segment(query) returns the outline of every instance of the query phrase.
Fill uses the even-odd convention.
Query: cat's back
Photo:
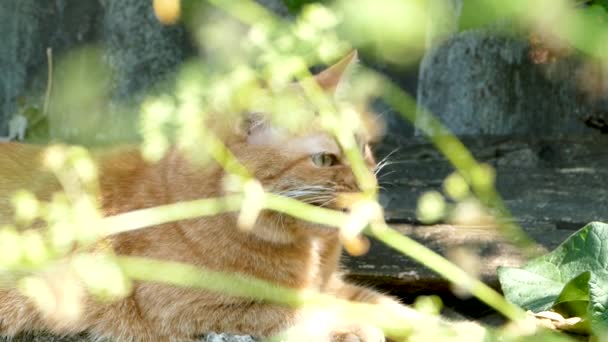
[[[12,210],[11,199],[14,193],[19,190],[26,190],[35,193],[38,198],[43,199],[49,199],[53,192],[59,190],[59,185],[55,177],[49,170],[44,167],[43,159],[45,150],[43,146],[18,143],[7,142],[5,143],[0,143],[0,223],[10,223],[12,216]]]
[[[19,168],[28,169],[35,165],[39,167],[42,166],[42,159],[45,146],[12,142],[2,142],[0,145],[0,164],[5,167],[9,167],[15,169]]]
[[[49,195],[49,191],[53,191],[57,189],[59,185],[51,171],[44,167],[44,162],[45,150],[44,146],[18,143],[6,142],[8,143],[0,143],[0,201],[20,189],[26,189],[34,192],[40,196],[45,197]]]

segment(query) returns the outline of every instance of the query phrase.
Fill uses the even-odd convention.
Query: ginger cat
[[[112,237],[111,242],[116,254],[141,256],[187,263],[219,271],[240,273],[295,289],[313,289],[349,300],[387,305],[407,309],[396,300],[367,288],[347,283],[340,278],[339,265],[341,245],[337,230],[328,228],[271,212],[263,212],[251,231],[238,230],[234,213],[180,221],[120,234]],[[0,290],[0,334],[11,335],[24,330],[47,330],[59,333],[71,333],[86,330],[95,336],[116,338],[120,341],[187,341],[211,331],[269,337],[311,318],[303,310],[195,289],[180,288],[154,283],[136,282],[129,297],[109,304],[87,299],[84,314],[76,324],[66,326],[40,314],[28,300],[13,289]],[[253,116],[245,130],[237,132],[225,143],[235,156],[262,184],[265,190],[300,199],[315,204],[331,203],[338,193],[359,191],[354,176],[334,138],[320,131],[294,136],[271,127],[261,117]],[[225,195],[221,180],[225,173],[219,165],[195,166],[176,148],[170,150],[159,163],[151,164],[143,160],[137,146],[118,149],[98,156],[103,213],[109,215],[181,201]],[[12,143],[0,144],[0,192],[8,195],[20,188],[32,190],[42,199],[47,199],[61,187],[51,174],[40,171],[41,147]],[[378,328],[363,325],[334,326],[317,336],[326,341],[384,341],[384,336]],[[357,57],[353,53],[314,77],[322,89],[332,93],[343,77],[344,71]],[[6,198],[0,198],[0,224],[11,222],[11,208]],[[370,168],[376,166],[368,148],[365,157]]]

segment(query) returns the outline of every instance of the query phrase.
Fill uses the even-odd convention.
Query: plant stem
[[[385,77],[370,70],[372,77],[377,79],[384,89],[384,99],[406,119],[413,123],[417,122],[417,115],[424,115],[426,123],[423,127],[418,127],[463,177],[472,188],[480,201],[486,206],[496,210],[498,224],[504,235],[521,248],[529,256],[537,254],[536,244],[513,220],[512,216],[494,187],[494,183],[487,183],[479,181],[475,175],[481,166],[458,138],[451,134],[447,128],[429,112],[418,107],[414,99]]]
[[[463,270],[438,254],[417,242],[391,228],[384,223],[377,223],[372,225],[370,231],[374,237],[381,241],[392,248],[408,256],[436,272],[453,283],[463,287],[470,291],[473,295],[499,312],[511,320],[518,320],[525,317],[525,313],[516,306],[510,303],[502,296],[484,283],[468,274]]]
[[[213,271],[192,265],[176,262],[129,256],[118,256],[117,259],[123,271],[131,279],[142,281],[149,281],[183,287],[203,289],[228,295],[270,302],[295,308],[312,309],[318,312],[324,311],[359,322],[364,322],[378,327],[391,336],[407,336],[414,328],[419,329],[423,326],[433,326],[436,330],[441,322],[438,317],[426,315],[411,309],[396,311],[392,308],[374,304],[347,301],[328,294],[308,290],[304,291],[276,285],[266,281],[238,274],[231,274]],[[442,327],[447,328],[447,324]]]
[[[277,211],[307,221],[321,224],[331,227],[340,227],[347,221],[347,215],[338,211],[315,206],[293,199],[269,193],[265,193],[265,208]]]
[[[103,219],[107,234],[111,235],[175,221],[219,214],[227,212],[239,211],[243,196],[241,195],[230,195],[220,198],[209,198],[171,204],[149,208],[136,210],[108,217]]]

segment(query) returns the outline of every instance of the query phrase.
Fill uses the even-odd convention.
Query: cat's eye
[[[312,154],[311,159],[314,164],[319,167],[328,167],[333,166],[338,164],[338,158],[335,154],[329,153],[318,153],[313,155]]]

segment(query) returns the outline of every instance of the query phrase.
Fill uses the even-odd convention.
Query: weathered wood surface
[[[459,259],[452,256],[464,250],[477,260],[468,270],[481,277],[481,279],[493,286],[497,286],[496,270],[497,266],[520,266],[526,259],[522,253],[492,227],[485,226],[473,227],[445,225],[422,226],[403,224],[391,225],[400,232],[409,236],[435,251],[458,263]],[[345,263],[350,277],[369,284],[394,287],[401,293],[427,293],[447,288],[447,282],[438,275],[410,258],[399,253],[377,241],[373,241],[369,254],[359,257],[345,257]],[[549,224],[540,224],[533,226],[525,226],[524,230],[547,250],[551,250],[574,231],[566,229],[559,229]]]
[[[554,139],[550,140],[512,137],[477,137],[463,140],[477,159],[495,167],[497,175],[497,188],[514,217],[528,234],[544,248],[550,250],[589,221],[608,221],[608,136],[594,136],[583,138]],[[492,229],[480,227],[457,227],[449,225],[422,226],[416,225],[415,212],[418,197],[427,190],[441,190],[443,180],[454,170],[432,145],[422,138],[401,140],[395,137],[388,137],[388,141],[377,150],[380,157],[396,149],[390,158],[393,162],[380,177],[386,188],[382,195],[388,221],[397,229],[443,255],[447,255],[457,247],[464,247],[479,258],[479,274],[483,280],[493,285],[497,284],[495,269],[501,265],[520,265],[525,260],[518,250]],[[410,259],[375,241],[369,253],[361,257],[346,257],[345,262],[350,276],[368,283],[389,283],[405,291],[423,288],[444,287],[448,284],[436,274]]]

